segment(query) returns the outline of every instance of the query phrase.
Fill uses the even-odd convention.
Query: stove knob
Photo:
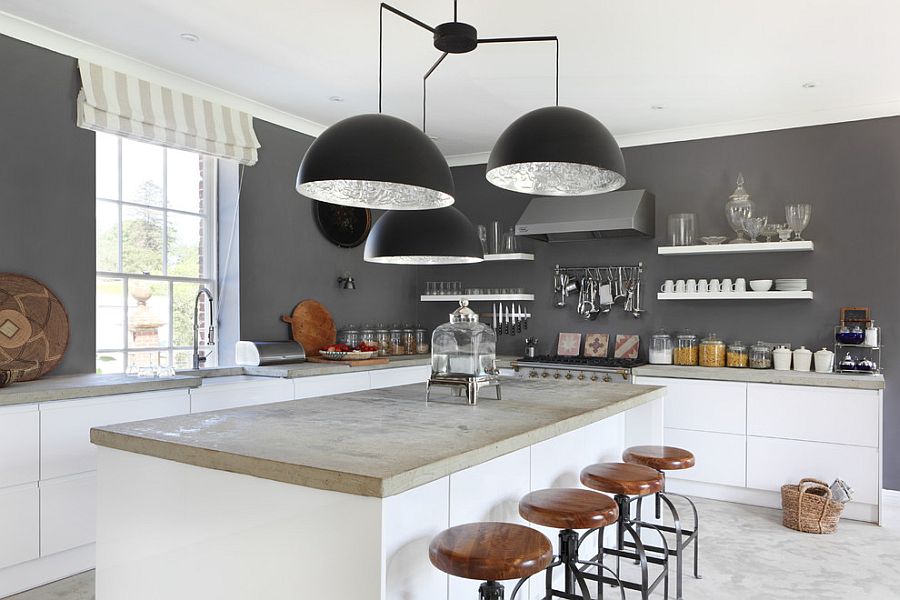
[[[611,382],[611,378],[609,375],[605,375],[603,376],[603,380],[606,384],[607,383]]]
[[[573,377],[574,376],[570,373],[572,372],[567,372],[567,373],[565,376],[565,377],[567,380],[571,380]]]
[[[580,373],[577,378],[580,382],[581,381],[585,380],[585,376],[584,373]]]
[[[599,379],[597,375],[592,375],[591,377],[591,381],[594,382],[598,381],[598,379]]]
[[[549,373],[545,372],[544,371],[541,375],[542,378],[546,378],[549,377]]]
[[[538,376],[538,374],[536,370],[531,370],[529,374],[529,377],[532,378],[537,378]]]
[[[554,375],[554,379],[559,379],[560,377],[560,373],[558,372],[557,371]]]

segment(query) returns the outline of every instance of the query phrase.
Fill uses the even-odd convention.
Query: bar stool
[[[601,560],[595,562],[580,560],[578,551],[580,542],[596,530],[602,542],[603,531],[606,526],[617,522],[619,514],[618,505],[608,496],[584,489],[542,489],[527,494],[518,502],[519,514],[531,523],[559,529],[559,555],[547,568],[544,600],[552,598],[591,598],[582,569],[593,566],[607,571],[619,582],[613,571],[603,565]],[[565,580],[563,592],[553,589],[553,569],[561,565],[564,570]],[[602,597],[602,581],[598,581],[598,598]],[[589,530],[581,537],[576,529]],[[625,600],[624,588],[620,587],[621,597]],[[576,582],[582,595],[577,595]]]
[[[547,568],[553,560],[552,545],[545,535],[527,526],[507,523],[487,522],[459,525],[443,531],[432,539],[429,549],[429,556],[433,565],[441,571],[458,577],[483,581],[479,588],[479,600],[504,600],[504,587],[498,580],[521,579],[513,591],[511,599],[515,598],[516,593],[527,578]]]
[[[666,446],[647,445],[630,447],[623,452],[623,462],[646,466],[659,472],[663,478],[663,487],[655,496],[655,511],[657,520],[661,518],[661,504],[665,503],[672,515],[673,527],[658,525],[659,530],[675,534],[675,547],[668,552],[676,557],[676,590],[677,600],[682,600],[683,552],[688,545],[694,543],[694,577],[700,580],[698,559],[699,533],[699,516],[694,502],[686,496],[665,491],[665,471],[687,469],[695,466],[695,456],[689,451],[678,447]],[[672,496],[684,499],[690,506],[695,520],[693,530],[682,528],[678,510],[667,496]],[[639,499],[636,508],[636,517],[639,522],[641,518],[642,499]],[[660,553],[661,549],[647,548]]]
[[[598,463],[582,469],[580,479],[582,484],[594,490],[613,494],[618,508],[616,547],[612,549],[605,548],[601,537],[599,542],[597,562],[603,563],[604,553],[616,556],[616,576],[623,587],[640,591],[642,600],[649,600],[650,595],[662,582],[664,587],[664,598],[668,599],[668,544],[663,533],[656,525],[631,519],[630,504],[633,500],[659,492],[662,488],[663,478],[659,472],[646,466],[622,463]],[[655,530],[661,538],[661,556],[649,555],[638,530],[644,528]],[[641,579],[639,583],[626,580],[620,575],[620,562],[622,558],[634,560],[641,568]],[[649,564],[659,565],[660,573],[650,582]],[[616,579],[605,577],[598,572],[599,581],[613,584],[617,583]],[[631,537],[631,542],[626,544],[625,533]],[[586,575],[590,580],[595,577]],[[625,548],[634,548],[633,552]]]

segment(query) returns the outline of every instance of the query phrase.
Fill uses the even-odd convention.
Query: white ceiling
[[[560,38],[560,103],[586,110],[604,122],[624,145],[691,138],[896,114],[900,114],[900,38],[896,33],[900,4],[894,0],[762,0],[740,2],[716,0],[557,0],[461,0],[458,17],[476,26],[483,37],[557,34]],[[188,77],[295,116],[326,126],[346,116],[377,110],[378,0],[78,0],[0,0],[0,11],[155,66]],[[467,55],[449,57],[429,81],[429,131],[447,156],[487,152],[500,132],[521,113],[553,102],[554,53],[552,44],[486,45]],[[421,77],[438,55],[428,33],[395,16],[385,14],[384,110],[419,124],[421,117]],[[452,1],[391,0],[391,4],[432,25],[451,20]],[[179,39],[183,32],[197,33],[201,41],[192,44]]]

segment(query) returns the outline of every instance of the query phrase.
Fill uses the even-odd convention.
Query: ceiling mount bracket
[[[434,47],[443,52],[451,54],[462,54],[470,52],[476,49],[478,42],[477,31],[475,27],[466,23],[454,21],[441,24],[434,28]]]

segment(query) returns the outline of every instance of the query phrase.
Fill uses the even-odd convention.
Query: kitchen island
[[[618,460],[626,443],[659,443],[662,438],[661,388],[637,385],[542,382],[503,379],[503,400],[484,399],[475,407],[447,394],[425,404],[423,385],[403,386],[93,428],[91,438],[98,447],[97,600],[214,598],[225,600],[253,597],[294,598],[321,595],[355,599],[416,598],[472,598],[477,585],[442,574],[429,564],[426,549],[432,536],[448,526],[471,521],[518,521],[517,499],[534,488],[577,485],[581,467],[600,460]]]

